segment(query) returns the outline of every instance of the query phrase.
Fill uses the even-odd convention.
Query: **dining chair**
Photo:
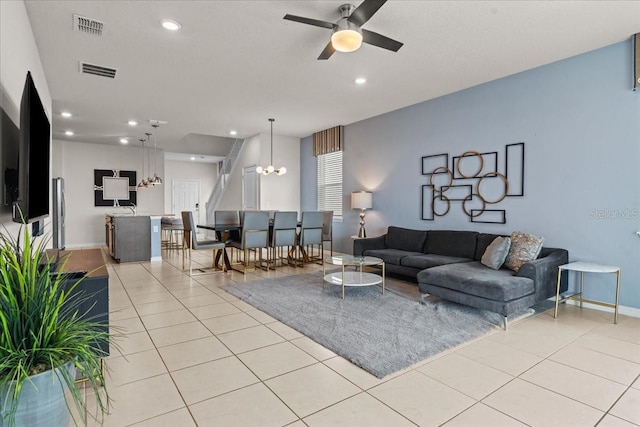
[[[276,211],[273,220],[273,226],[271,230],[270,245],[271,254],[269,257],[269,264],[275,268],[277,261],[291,260],[290,254],[295,247],[297,242],[297,219],[298,213],[293,211]],[[286,256],[283,254],[283,249],[287,247]]]
[[[215,260],[217,251],[225,249],[225,243],[212,240],[206,240],[198,241],[196,235],[196,229],[192,211],[181,211],[184,233],[183,244],[182,269],[185,270],[185,256],[188,256],[189,262],[189,276],[193,276],[192,263],[192,250],[212,250],[212,268],[215,268]],[[204,268],[199,268],[201,273],[205,273]]]
[[[324,242],[330,242],[330,253],[333,257],[333,248],[332,233],[333,211],[323,211],[323,219],[322,240],[323,244],[321,245],[324,251]]]
[[[301,229],[298,238],[298,248],[302,253],[302,260],[305,262],[316,262],[323,263],[323,253],[322,244],[324,213],[320,211],[307,211],[302,213]],[[313,247],[317,245],[319,248],[319,255],[313,255]]]
[[[250,250],[255,251],[254,263],[254,267],[257,265],[263,267],[262,256],[262,249],[268,249],[269,245],[269,216],[268,212],[253,212],[245,211],[241,234],[241,238],[240,242],[231,241],[230,246],[238,251],[243,251],[243,258],[241,262],[243,268],[242,270],[234,268],[235,270],[245,274],[250,261]]]

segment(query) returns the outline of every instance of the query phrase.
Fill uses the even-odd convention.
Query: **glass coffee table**
[[[342,287],[342,299],[345,299],[345,287],[354,286],[371,286],[381,284],[382,294],[384,294],[385,286],[385,264],[383,260],[376,257],[343,255],[345,256],[331,256],[325,258],[323,266],[323,288],[325,283],[340,286]],[[326,274],[325,268],[325,264],[338,265],[342,266],[342,271]],[[365,266],[381,266],[382,275],[362,271]],[[345,267],[355,267],[354,271],[349,270],[345,271]]]

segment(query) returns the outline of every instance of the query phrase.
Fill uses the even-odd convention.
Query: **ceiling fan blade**
[[[365,43],[380,47],[389,50],[396,52],[403,46],[403,43],[397,41],[377,33],[363,29],[362,28],[363,42]]]
[[[317,59],[320,60],[325,60],[329,59],[332,55],[336,51],[331,42],[330,40],[322,52]]]
[[[379,8],[385,4],[387,0],[364,0],[352,13],[349,17],[348,21],[357,25],[357,26],[361,26],[365,23],[377,12]]]
[[[287,14],[283,18],[283,19],[301,23],[329,29],[334,29],[335,24],[325,21],[308,18]]]

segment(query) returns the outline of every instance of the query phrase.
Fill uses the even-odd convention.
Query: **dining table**
[[[242,234],[242,223],[210,224],[206,223],[197,225],[197,228],[216,232],[216,239],[221,242],[228,242],[231,238],[232,232],[237,231],[240,237]],[[226,248],[217,252],[214,262],[214,266],[219,269],[223,269],[226,271],[231,269],[231,263]],[[308,260],[308,256],[304,248],[300,248],[304,261]],[[270,235],[273,227],[273,220],[270,220],[269,224]],[[291,257],[295,248],[295,247],[288,252]],[[297,227],[301,227],[301,221],[298,220]],[[224,264],[224,268],[220,266],[221,258]]]

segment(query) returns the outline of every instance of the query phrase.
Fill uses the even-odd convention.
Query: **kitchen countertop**
[[[133,213],[128,213],[122,212],[124,213],[110,213],[106,214],[107,216],[116,217],[149,217],[152,219],[158,219],[168,215],[160,214],[135,213],[137,214],[135,215],[131,214]]]

